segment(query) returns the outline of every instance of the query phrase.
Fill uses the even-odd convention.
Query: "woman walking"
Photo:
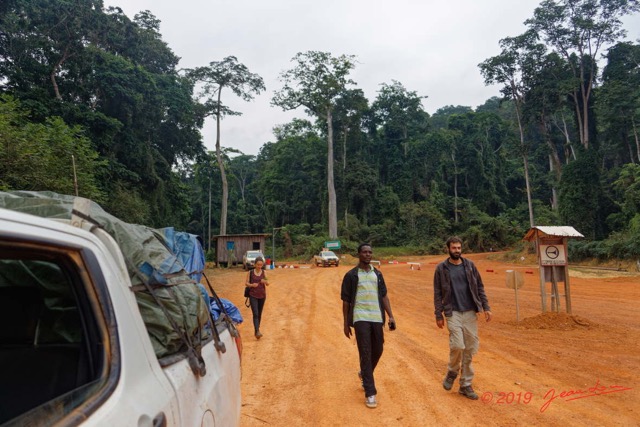
[[[253,315],[253,320],[255,333],[255,337],[259,340],[262,336],[260,329],[261,318],[266,298],[266,287],[268,283],[265,272],[263,269],[264,264],[264,260],[261,256],[255,259],[254,268],[249,271],[247,275],[246,284],[250,289],[249,295],[250,305]]]

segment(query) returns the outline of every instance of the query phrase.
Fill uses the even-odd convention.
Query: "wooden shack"
[[[230,234],[226,235],[219,235],[211,237],[215,241],[216,255],[216,264],[224,266],[242,264],[243,255],[250,250],[261,250],[265,256],[266,246],[266,237],[271,236],[270,234]]]

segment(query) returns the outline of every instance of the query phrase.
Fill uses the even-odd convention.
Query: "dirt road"
[[[268,270],[270,281],[262,324],[263,339],[254,339],[250,309],[244,307],[242,295],[245,272],[240,269],[211,270],[209,277],[221,296],[229,299],[241,308],[245,321],[240,327],[244,342],[242,388],[243,393],[242,426],[356,426],[373,425],[396,426],[463,425],[640,425],[640,388],[637,384],[640,365],[640,275],[591,275],[571,271],[571,290],[573,315],[541,315],[538,270],[536,266],[507,264],[488,260],[486,254],[469,255],[477,264],[483,278],[494,316],[493,322],[480,321],[480,352],[474,359],[475,374],[474,387],[482,400],[472,401],[457,394],[458,383],[449,393],[441,387],[448,356],[448,334],[435,326],[432,279],[435,266],[444,256],[411,259],[421,262],[421,270],[410,269],[408,264],[382,265],[398,329],[392,332],[385,330],[385,350],[375,374],[378,391],[378,409],[367,409],[357,375],[358,357],[355,339],[348,340],[343,334],[340,289],[342,277],[351,266],[343,265],[337,268],[296,268]],[[516,323],[514,291],[505,287],[505,272],[508,268],[523,271],[526,286],[519,291],[520,323]]]

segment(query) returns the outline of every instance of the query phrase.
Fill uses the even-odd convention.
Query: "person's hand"
[[[491,311],[484,311],[485,318],[486,322],[487,322],[491,321],[492,317],[492,315]]]
[[[443,329],[444,327],[445,322],[444,319],[436,319],[436,323],[438,328]]]
[[[345,324],[344,327],[344,334],[349,340],[352,334],[351,327],[347,324]]]
[[[389,317],[388,326],[390,331],[394,331],[396,328],[396,323],[394,318],[393,317]]]

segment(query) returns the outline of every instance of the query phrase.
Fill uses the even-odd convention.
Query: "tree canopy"
[[[486,84],[500,84],[500,93],[478,106],[445,105],[430,114],[422,107],[427,94],[393,79],[382,83],[370,99],[352,78],[356,56],[311,50],[296,54],[280,75],[281,87],[272,95],[272,106],[286,110],[302,109],[309,117],[275,125],[272,140],[264,141],[258,155],[249,155],[225,144],[221,121],[228,115],[240,115],[226,104],[227,93],[249,102],[265,89],[263,79],[231,56],[189,69],[179,69],[179,59],[162,38],[160,21],[147,10],[130,19],[118,8],[104,8],[102,1],[5,0],[0,5],[0,184],[2,190],[49,190],[97,199],[110,213],[130,222],[183,228],[208,240],[212,226],[224,234],[281,232],[275,237],[289,255],[307,256],[327,239],[343,239],[347,250],[359,240],[381,245],[413,247],[415,253],[440,252],[447,236],[458,233],[473,250],[503,249],[517,243],[531,225],[572,225],[599,245],[584,244],[575,252],[585,256],[640,256],[640,176],[640,44],[624,40],[623,16],[639,11],[638,0],[543,0],[526,23],[526,31],[497,40],[499,53],[478,65]],[[216,153],[205,151],[201,133],[206,116],[217,118]]]

